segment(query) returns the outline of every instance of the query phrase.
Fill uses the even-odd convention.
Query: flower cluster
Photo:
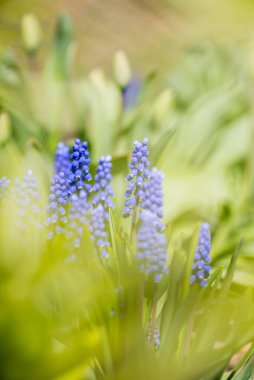
[[[86,225],[89,229],[96,249],[101,257],[105,258],[109,257],[108,216],[108,209],[114,207],[113,199],[114,193],[111,185],[112,177],[112,160],[110,156],[101,156],[97,167],[93,185],[88,183],[92,178],[89,167],[90,161],[88,147],[88,143],[76,139],[71,155],[68,146],[61,142],[57,146],[55,157],[54,175],[51,183],[47,209],[48,216],[46,222],[48,229],[48,237],[52,239],[55,235],[64,234],[69,240],[69,245],[71,249],[80,247]],[[130,230],[137,234],[131,242],[136,241],[137,254],[136,258],[139,263],[141,272],[155,283],[159,283],[167,270],[167,241],[164,233],[163,214],[163,195],[162,186],[163,174],[155,168],[149,169],[149,152],[146,138],[140,143],[135,140],[130,167],[130,172],[126,178],[128,186],[125,196],[124,216],[138,215],[134,224],[139,228]],[[18,178],[10,188],[10,182],[6,177],[0,178],[0,200],[9,193],[8,201],[11,205],[9,214],[13,216],[18,227],[23,228],[30,226],[42,226],[42,209],[36,179],[30,170],[21,182]],[[197,283],[202,287],[206,286],[211,269],[210,264],[210,252],[211,246],[209,224],[203,223],[200,228],[198,243],[195,254],[190,281],[192,284]],[[89,191],[93,191],[93,196],[89,197]]]
[[[100,204],[94,208],[91,209],[90,214],[90,221],[89,225],[92,238],[95,243],[101,257],[103,258],[107,258],[109,257],[108,248],[109,246],[108,235],[106,231],[105,219],[104,212],[104,207]]]
[[[88,144],[76,138],[71,155],[68,147],[62,142],[58,144],[55,156],[54,174],[52,180],[48,200],[46,224],[48,229],[48,238],[53,239],[57,235],[64,235],[64,246],[68,251],[65,262],[77,261],[78,253],[85,253],[86,246],[85,235],[85,229],[89,230],[94,247],[101,261],[110,257],[109,221],[109,209],[114,208],[113,198],[114,192],[111,185],[112,177],[112,160],[110,156],[101,156],[97,167],[93,185],[88,183],[92,178],[89,167],[90,163]],[[167,241],[164,231],[165,227],[163,223],[163,193],[162,188],[163,174],[155,168],[149,169],[149,152],[146,138],[140,143],[135,141],[130,166],[130,172],[126,178],[128,186],[125,196],[124,216],[133,216],[132,221],[129,247],[131,253],[135,242],[136,246],[136,261],[142,274],[140,281],[142,285],[142,301],[145,288],[154,290],[157,298],[157,287],[168,272],[167,261]],[[43,214],[38,190],[37,181],[30,170],[21,182],[18,178],[12,187],[6,177],[0,178],[0,201],[8,194],[6,204],[8,213],[16,224],[15,231],[20,242],[25,242],[25,249],[30,243],[29,237],[35,232],[31,229],[40,227]],[[201,287],[205,287],[211,271],[210,262],[210,253],[211,247],[210,228],[208,223],[202,223],[200,228],[198,242],[195,253],[190,282]],[[160,334],[158,322],[156,318],[156,298],[152,304],[151,319],[148,326],[147,333],[148,341],[157,349],[160,345]],[[124,294],[118,287],[119,297],[119,308],[121,317],[125,309]],[[119,231],[118,238],[128,235]],[[109,315],[116,315],[113,307]]]
[[[50,231],[47,238],[53,238],[55,234],[58,235],[66,232],[66,224],[68,220],[67,216],[66,207],[68,200],[68,185],[64,171],[59,173],[53,176],[52,181],[50,188],[49,203],[47,207],[48,216],[47,223],[50,227]]]
[[[125,193],[125,197],[128,198],[125,202],[125,206],[123,214],[126,217],[130,216],[133,210],[140,206],[144,196],[144,184],[149,177],[150,173],[148,169],[147,169],[150,165],[149,158],[148,160],[149,152],[147,144],[147,140],[146,138],[140,143],[137,141],[134,142],[134,149],[132,153],[132,159],[130,165],[130,172],[125,179],[129,182],[128,183],[127,191]]]
[[[85,189],[88,193],[92,190],[92,186],[93,185],[86,183],[92,179],[92,175],[89,172],[89,165],[90,161],[88,148],[88,144],[86,141],[82,143],[79,139],[76,139],[73,148],[73,152],[71,155],[71,173],[69,177],[69,193],[74,194],[81,190]]]
[[[54,170],[55,174],[59,174],[61,172],[67,173],[66,174],[67,177],[70,173],[71,165],[71,160],[70,162],[71,157],[69,148],[65,143],[61,142],[59,142],[55,153],[55,157]]]
[[[112,162],[111,156],[101,156],[96,170],[96,173],[94,177],[95,183],[93,188],[95,195],[93,198],[93,205],[96,206],[100,203],[105,208],[106,216],[107,220],[107,214],[106,210],[109,208],[114,208],[114,204],[112,200],[114,193],[111,185],[112,177],[111,173],[112,167]]]
[[[159,283],[163,275],[163,274],[167,273],[166,262],[167,257],[166,248],[166,240],[165,236],[158,228],[158,220],[156,215],[149,211],[143,211],[140,216],[141,220],[141,224],[137,234],[137,258],[140,264],[140,269],[144,274],[148,276],[152,276],[155,283]]]
[[[209,264],[211,260],[210,256],[211,244],[210,232],[210,228],[208,223],[202,223],[200,229],[198,243],[195,254],[194,262],[192,268],[192,273],[190,281],[192,283],[198,283],[202,287],[207,286],[207,279],[210,273],[211,267]]]

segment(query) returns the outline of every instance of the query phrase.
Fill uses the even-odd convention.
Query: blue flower
[[[147,168],[151,165],[148,159],[149,153],[147,143],[147,139],[145,138],[142,143],[135,141],[134,144],[134,149],[132,155],[132,159],[130,165],[130,172],[125,179],[129,182],[128,183],[127,191],[125,192],[125,196],[127,199],[125,202],[125,206],[123,214],[127,218],[133,211],[140,207],[141,202],[143,201],[144,195],[144,185],[148,178],[150,173]]]
[[[62,172],[66,173],[67,177],[70,173],[71,165],[71,159],[70,150],[68,146],[64,143],[63,142],[59,142],[55,153],[55,157],[54,170],[55,174],[60,174],[58,173]]]
[[[0,201],[4,199],[7,195],[10,184],[10,179],[9,181],[6,177],[2,177],[1,179],[0,177]]]
[[[137,103],[141,88],[141,82],[139,78],[137,77],[132,77],[128,84],[122,89],[122,93],[123,107],[126,109],[134,107]]]
[[[163,218],[163,198],[162,185],[162,181],[164,177],[162,173],[160,172],[155,168],[154,167],[150,173],[150,176],[148,181],[144,183],[144,193],[143,200],[141,204],[141,208],[144,210],[148,210],[155,214],[159,219]]]
[[[76,139],[73,148],[73,152],[71,155],[72,164],[71,162],[71,173],[69,177],[69,185],[70,183],[69,192],[71,194],[75,194],[75,193],[85,189],[88,193],[92,190],[92,186],[93,185],[86,183],[92,179],[92,175],[89,172],[89,167],[90,161],[88,148],[88,144],[86,141],[82,143],[79,139]]]
[[[153,339],[151,339],[152,331],[152,323],[151,318],[150,320],[147,332],[147,337],[149,342],[154,343],[152,344],[156,347],[154,348],[159,348],[160,344],[160,333],[159,331],[157,321],[155,324],[153,334]]]
[[[88,210],[90,209],[90,205],[87,200],[87,194],[85,190],[81,190],[79,194],[72,194],[70,201],[71,201],[68,216],[69,221],[68,224],[68,233],[67,231],[68,238],[72,240],[71,247],[79,248],[81,244],[82,237],[84,232],[84,226],[88,224],[87,218]]]
[[[97,250],[99,254],[102,258],[108,258],[109,256],[108,248],[110,244],[109,244],[107,231],[106,230],[105,218],[104,213],[104,207],[100,204],[94,208],[91,209],[90,214],[90,231]]]
[[[160,227],[160,221],[158,221],[158,217],[150,211],[144,211],[140,214],[141,224],[137,233],[137,258],[140,264],[140,269],[144,274],[148,276],[152,276],[155,283],[160,283],[163,274],[167,273],[166,262],[167,257],[166,246],[166,240],[165,235],[161,232]]]
[[[58,235],[66,232],[66,224],[68,220],[66,206],[68,202],[68,181],[66,180],[66,176],[64,172],[60,172],[60,173],[53,176],[51,185],[50,190],[50,194],[48,199],[49,203],[47,207],[48,217],[47,221],[47,225],[50,227],[50,231],[47,238],[53,238],[54,234]]]
[[[17,178],[14,183],[14,186],[10,188],[10,196],[8,200],[10,206],[11,212],[15,217],[16,224],[18,228],[23,230],[27,228],[31,229],[32,227],[41,228],[42,226],[41,222],[42,216],[42,210],[41,201],[38,190],[37,179],[33,175],[32,171],[30,169],[21,181]]]
[[[194,262],[192,266],[192,273],[190,281],[192,283],[190,284],[197,283],[202,287],[207,286],[207,278],[209,278],[211,267],[209,264],[211,260],[210,255],[211,245],[210,228],[208,223],[202,223],[200,229],[198,242],[195,253]]]
[[[111,169],[112,171],[112,164],[111,160],[112,160],[110,156],[101,156],[98,164],[94,178],[95,182],[93,189],[95,193],[95,195],[92,202],[95,207],[100,204],[104,207],[105,213],[105,219],[108,219],[108,211],[107,213],[108,208],[114,208],[114,204],[111,198],[114,196],[114,192],[110,184],[112,180]]]

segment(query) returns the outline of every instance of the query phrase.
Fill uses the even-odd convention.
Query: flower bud
[[[114,74],[117,81],[122,87],[125,87],[129,82],[131,78],[132,73],[131,72],[131,68],[128,59],[126,55],[123,51],[120,50],[115,53],[113,63]]]
[[[24,16],[23,16],[21,24],[23,43],[24,47],[28,54],[33,54],[37,51],[39,47],[41,42],[41,38],[42,34],[40,25],[37,19],[34,14],[28,14]]]

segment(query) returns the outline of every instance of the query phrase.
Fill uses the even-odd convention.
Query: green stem
[[[151,342],[153,346],[154,344],[154,338],[156,326],[156,318],[157,300],[157,293],[155,290],[153,297],[152,303],[151,318],[151,325],[150,323],[151,329]]]
[[[254,348],[254,343],[252,342],[251,346],[249,348],[237,365],[236,365],[234,369],[230,374],[228,378],[225,380],[229,380],[233,378],[234,376],[238,371],[244,364],[244,363],[248,361],[250,357],[253,352]]]

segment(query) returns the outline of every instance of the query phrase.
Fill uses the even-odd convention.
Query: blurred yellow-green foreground
[[[17,226],[20,215],[12,205],[12,193],[8,194],[4,205],[0,205],[0,379],[41,380],[157,379],[184,380],[249,379],[253,376],[254,304],[254,49],[253,33],[254,5],[251,0],[213,1],[121,0],[28,1],[0,0],[0,177],[7,176],[14,184],[17,177],[22,178],[30,169],[37,178],[43,208],[42,219],[33,224],[26,214]],[[77,261],[69,260],[70,253],[68,243],[60,237],[48,242],[45,219],[55,151],[58,142],[63,141],[71,147],[75,137],[88,141],[91,154],[91,173],[95,173],[98,156],[110,154],[112,158],[116,209],[110,211],[108,231],[111,246],[109,262],[103,265],[94,252],[94,245],[89,229],[85,226]],[[126,176],[134,140],[141,140],[148,136],[151,163],[164,173],[164,204],[169,272],[158,288],[144,280],[137,268],[133,245],[129,238],[130,224],[122,218]],[[210,223],[212,240],[212,273],[206,289],[190,286],[189,279],[200,223],[205,221]],[[155,348],[147,336],[150,327],[160,332],[160,347]],[[234,362],[230,358],[244,347],[243,354]]]

